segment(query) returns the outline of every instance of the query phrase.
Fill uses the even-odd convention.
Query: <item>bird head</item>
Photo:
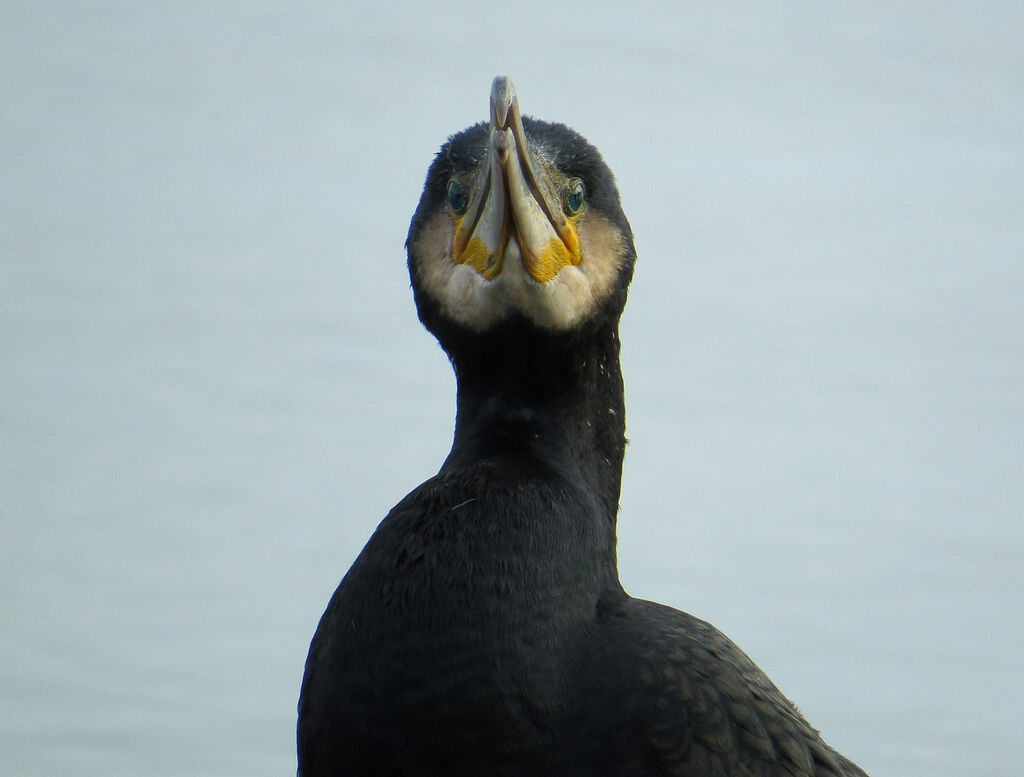
[[[567,126],[522,117],[514,85],[508,78],[498,77],[492,82],[488,120],[452,136],[441,149],[430,168],[422,196],[412,222],[407,243],[409,267],[421,320],[445,343],[440,330],[453,327],[480,334],[502,324],[524,325],[552,333],[573,331],[595,320],[619,319],[636,257],[630,227],[622,211],[613,175],[594,147]]]

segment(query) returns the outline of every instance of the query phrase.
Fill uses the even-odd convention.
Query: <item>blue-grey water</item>
[[[598,145],[615,171],[641,256],[623,327],[629,439],[620,522],[621,577],[630,593],[667,602],[714,622],[743,646],[833,743],[875,775],[1001,777],[1018,771],[1024,758],[1024,23],[1021,3],[660,3],[378,4],[375,10],[322,3],[8,2],[0,10],[0,765],[3,775],[266,775],[294,773],[294,707],[309,637],[334,586],[388,507],[437,469],[450,443],[455,386],[444,356],[416,321],[404,265],[404,236],[431,156],[448,134],[485,117],[491,77],[511,74],[525,112],[570,123]]]

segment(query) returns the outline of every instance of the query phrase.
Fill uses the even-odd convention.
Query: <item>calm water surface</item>
[[[811,2],[783,11],[752,3],[685,11],[606,4],[526,5],[491,16],[447,3],[360,11],[324,5],[7,2],[0,16],[0,562],[0,773],[15,775],[264,775],[293,773],[295,703],[308,641],[334,586],[387,509],[440,465],[451,439],[454,383],[443,355],[415,320],[402,244],[430,157],[448,134],[485,117],[491,76],[512,74],[525,112],[570,123],[598,144],[615,171],[641,256],[623,328],[629,437],[620,526],[620,569],[628,591],[678,606],[718,624],[751,654],[829,739],[875,775],[1008,775],[1024,760],[1024,280],[1024,102],[1020,101],[1024,20],[1018,3],[862,5],[834,11]]]

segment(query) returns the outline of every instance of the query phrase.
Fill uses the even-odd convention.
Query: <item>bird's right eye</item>
[[[449,205],[456,215],[461,215],[466,209],[468,203],[465,193],[461,185],[458,181],[453,179],[449,182],[447,192],[447,199]]]

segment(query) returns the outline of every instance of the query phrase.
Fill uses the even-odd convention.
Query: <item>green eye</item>
[[[585,202],[585,192],[583,183],[580,179],[576,178],[570,181],[566,189],[565,194],[564,207],[567,214],[573,216],[577,215],[582,209]]]
[[[461,215],[466,210],[467,204],[467,199],[464,190],[458,181],[453,179],[448,183],[447,196],[448,204],[457,215]]]

